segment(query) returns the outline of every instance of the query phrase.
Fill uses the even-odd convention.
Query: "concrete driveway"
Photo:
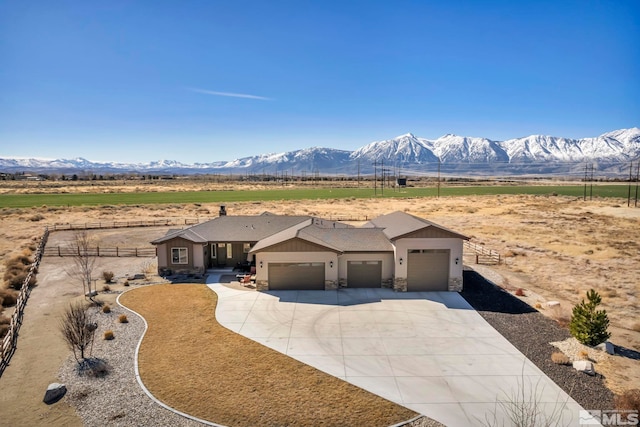
[[[522,400],[534,402],[549,417],[560,412],[563,422],[559,425],[577,425],[580,407],[540,370],[486,322],[459,294],[446,292],[397,293],[387,289],[343,289],[336,291],[277,291],[261,292],[233,289],[218,283],[219,275],[209,275],[208,284],[218,295],[216,317],[220,324],[244,336],[378,395],[419,412],[449,426],[484,425],[488,417],[492,425],[509,425],[503,402]]]

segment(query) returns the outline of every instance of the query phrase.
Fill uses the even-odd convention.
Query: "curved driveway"
[[[497,425],[508,425],[503,405],[496,402],[513,400],[523,390],[527,401],[533,402],[550,416],[560,413],[564,421],[559,425],[577,425],[580,406],[493,328],[456,292],[427,292],[397,293],[387,289],[343,289],[335,291],[274,291],[262,292],[232,289],[218,283],[219,275],[213,274],[208,277],[209,287],[218,294],[216,317],[220,324],[242,335],[392,401],[405,406],[450,426],[482,425],[497,416]]]

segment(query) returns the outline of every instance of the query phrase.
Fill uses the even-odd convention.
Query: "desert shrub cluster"
[[[105,283],[112,283],[112,281],[114,277],[114,273],[111,271],[103,271],[102,274]]]
[[[640,389],[632,389],[626,391],[620,395],[616,396],[615,401],[616,407],[618,410],[635,411],[640,412]]]
[[[5,263],[5,272],[3,278],[5,288],[12,288],[17,290],[21,289],[22,285],[27,277],[29,269],[33,261],[31,257],[31,248],[27,248],[19,253],[9,258]],[[29,285],[31,286],[35,285],[36,281],[35,275],[32,275]]]

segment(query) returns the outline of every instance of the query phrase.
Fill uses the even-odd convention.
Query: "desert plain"
[[[366,219],[399,210],[427,219],[470,237],[471,241],[501,253],[501,263],[497,265],[475,265],[475,256],[465,254],[465,263],[508,292],[525,294],[519,298],[565,326],[571,317],[571,308],[582,300],[589,289],[596,289],[604,299],[601,308],[606,309],[610,319],[611,341],[617,346],[640,353],[640,208],[628,207],[626,199],[598,198],[587,200],[578,197],[558,196],[551,192],[546,195],[502,195],[405,198],[349,198],[322,200],[291,200],[224,203],[229,215],[254,215],[267,211],[278,214],[307,215],[344,220],[358,226]],[[80,425],[80,421],[69,406],[46,407],[42,402],[42,378],[55,382],[59,367],[70,354],[57,328],[58,316],[72,299],[82,297],[82,286],[64,274],[64,258],[47,256],[43,260],[37,286],[33,288],[25,316],[29,317],[20,334],[18,349],[0,381],[0,422],[20,420],[37,424],[46,419],[58,425]],[[95,222],[196,218],[203,220],[217,216],[220,202],[211,203],[113,206],[43,206],[27,208],[5,208],[0,211],[0,257],[6,259],[38,240],[46,226]],[[605,376],[607,386],[617,394],[640,384],[640,360],[616,355],[597,365],[598,372]],[[151,247],[150,241],[174,227],[98,230],[89,232],[102,246]],[[104,264],[120,276],[147,270],[154,260],[139,258],[100,258],[95,270],[99,272]],[[33,352],[44,353],[46,362],[35,366],[27,364],[25,355]],[[101,186],[101,191],[142,191],[129,185]],[[51,233],[50,245],[69,239],[70,232]],[[29,188],[2,188],[4,194],[31,192]],[[54,190],[78,192],[87,191],[87,187],[81,186]],[[199,190],[203,184],[195,181],[182,189]],[[253,188],[248,185],[235,190],[249,192]],[[551,301],[560,302],[551,309],[547,304]]]

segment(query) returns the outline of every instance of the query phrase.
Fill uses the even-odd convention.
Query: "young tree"
[[[609,324],[609,320],[605,310],[596,310],[596,308],[601,302],[601,296],[594,290],[592,289],[587,292],[587,301],[583,300],[573,308],[571,320],[569,325],[571,334],[581,343],[590,346],[595,346],[609,339],[611,334],[607,331]]]
[[[93,318],[82,303],[76,303],[69,306],[63,314],[60,324],[60,330],[67,344],[72,351],[78,364],[82,364],[87,358],[86,351],[93,342],[97,324],[93,322]]]
[[[65,272],[72,278],[78,278],[82,281],[84,293],[91,295],[91,284],[92,274],[96,261],[96,257],[92,255],[90,249],[92,241],[87,231],[83,230],[76,233],[73,241],[69,243],[69,249],[74,254],[72,257],[73,264],[65,268]]]

